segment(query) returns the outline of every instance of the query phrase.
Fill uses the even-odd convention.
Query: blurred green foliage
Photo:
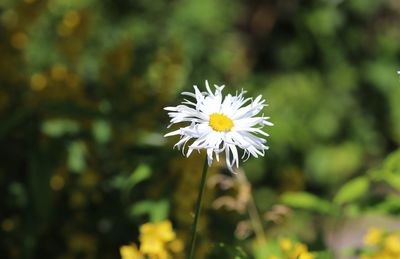
[[[343,251],[337,231],[349,219],[362,219],[370,215],[384,215],[397,221],[400,210],[400,156],[397,150],[400,140],[400,81],[396,74],[400,67],[400,3],[396,0],[333,0],[291,1],[135,0],[5,0],[0,2],[0,165],[0,256],[9,258],[117,258],[119,246],[136,240],[139,224],[171,218],[179,236],[187,243],[203,156],[196,156],[186,159],[172,148],[173,140],[167,142],[163,137],[169,123],[163,107],[179,102],[181,90],[190,90],[193,84],[202,86],[205,79],[217,84],[227,84],[227,93],[244,89],[255,95],[262,94],[270,105],[264,111],[276,126],[268,128],[270,150],[264,158],[250,160],[241,164],[250,182],[264,230],[270,239],[288,234],[308,244],[311,251]],[[242,240],[233,234],[249,215],[213,208],[210,204],[224,192],[215,187],[207,190],[205,216],[200,220],[201,238],[199,258],[227,258],[231,256],[258,256],[252,241],[256,237],[252,229]],[[227,174],[222,166],[212,168],[212,175]],[[363,232],[354,226],[353,234]],[[348,233],[349,240],[358,238]]]

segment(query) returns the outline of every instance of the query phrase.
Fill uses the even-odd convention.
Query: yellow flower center
[[[226,116],[227,115],[216,113],[214,113],[210,115],[209,124],[212,128],[214,131],[223,132],[229,131],[233,128],[234,124],[232,120]]]

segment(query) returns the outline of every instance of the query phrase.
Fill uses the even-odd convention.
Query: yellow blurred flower
[[[380,251],[382,252],[379,252],[369,257],[371,259],[397,259],[400,257],[394,256],[393,256],[385,251]]]
[[[295,242],[288,238],[282,238],[278,240],[278,243],[280,248],[280,252],[281,252],[284,259],[314,259],[315,257],[312,253],[308,251],[308,247],[306,245],[299,242]],[[273,255],[272,255],[267,259],[281,258],[282,257],[277,257]]]
[[[163,254],[165,251],[165,246],[164,242],[156,237],[152,236],[148,236],[144,237],[141,237],[140,239],[141,243],[140,247],[140,251],[145,254],[154,254],[158,255],[159,254]]]
[[[167,220],[157,223],[149,223],[143,224],[140,228],[140,234],[139,238],[140,242],[140,246],[139,251],[135,245],[131,246],[125,246],[121,247],[121,253],[122,259],[133,259],[137,258],[139,259],[143,258],[154,259],[164,259],[177,258],[172,256],[178,254],[183,250],[184,246],[181,240],[176,239],[176,235],[173,230],[171,222]]]
[[[301,254],[295,259],[313,259],[315,258],[313,254],[308,252],[306,252]]]
[[[366,245],[375,245],[379,243],[382,239],[384,234],[382,230],[377,228],[370,228],[367,233],[364,237],[364,240],[363,240]]]
[[[396,258],[400,258],[400,239],[399,235],[393,234],[391,234],[387,236],[384,241],[384,249],[388,252],[393,254],[397,254],[398,257]]]
[[[373,228],[369,230],[364,238],[364,242],[368,247],[360,257],[362,259],[400,259],[400,237],[399,233],[389,233],[377,228]],[[371,248],[373,248],[372,252],[371,254]]]
[[[147,223],[141,226],[140,229],[141,238],[151,236],[155,238],[159,239],[164,242],[168,242],[174,240],[176,236],[175,232],[173,231],[171,222],[167,220],[157,223]]]
[[[279,240],[279,243],[281,250],[286,251],[288,251],[292,249],[292,241],[290,239],[286,238],[283,238]]]
[[[140,253],[135,244],[131,244],[133,245],[122,246],[120,249],[120,254],[122,259],[144,259],[144,256]]]
[[[314,255],[308,251],[308,250],[307,246],[301,243],[296,243],[291,253],[290,259],[314,259]]]

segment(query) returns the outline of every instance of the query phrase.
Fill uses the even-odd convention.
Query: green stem
[[[248,210],[250,221],[253,227],[254,231],[256,235],[256,239],[264,243],[266,242],[266,236],[263,228],[262,221],[253,196],[252,191],[251,185],[243,171],[239,171],[241,172],[238,172],[238,179],[240,182],[248,187],[250,191],[250,196],[248,206]]]
[[[262,242],[266,242],[266,237],[263,228],[261,219],[257,208],[254,199],[252,195],[251,195],[249,203],[249,209],[248,209],[250,220],[253,226],[254,230],[256,234],[257,239]]]
[[[204,193],[206,180],[207,176],[208,168],[207,156],[206,156],[203,168],[201,181],[200,184],[198,196],[196,206],[196,210],[195,215],[192,232],[191,246],[190,247],[189,259],[192,259],[194,254],[196,238],[197,228],[199,218],[201,209],[203,195]]]

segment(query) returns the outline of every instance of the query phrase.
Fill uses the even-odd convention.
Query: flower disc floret
[[[268,147],[264,138],[269,135],[261,129],[265,126],[272,126],[273,124],[268,121],[269,117],[262,116],[257,116],[266,105],[261,95],[255,98],[244,98],[245,90],[233,95],[229,94],[225,96],[222,95],[223,86],[214,85],[216,91],[212,91],[206,80],[206,92],[200,91],[197,86],[194,86],[194,93],[190,92],[183,92],[182,95],[189,97],[176,107],[165,107],[171,120],[171,124],[188,123],[189,125],[180,128],[165,135],[166,137],[178,135],[180,139],[174,146],[181,150],[188,157],[195,150],[199,151],[205,149],[207,153],[208,163],[211,166],[214,156],[218,162],[221,153],[225,153],[226,163],[229,170],[233,171],[234,166],[239,167],[239,155],[238,148],[243,150],[243,154],[242,159],[246,160],[251,156],[257,157],[263,156]],[[189,142],[191,143],[185,148]]]
[[[226,132],[231,130],[234,125],[233,121],[225,115],[223,114],[214,113],[210,115],[209,124],[211,128],[215,131],[220,132]]]

